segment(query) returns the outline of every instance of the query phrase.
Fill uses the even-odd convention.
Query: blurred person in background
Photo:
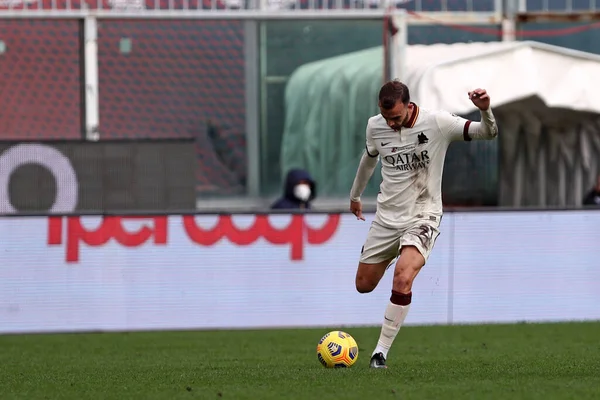
[[[311,202],[316,196],[316,184],[309,172],[303,169],[291,169],[288,172],[284,187],[284,191],[283,196],[276,201],[271,207],[271,209],[311,209]]]
[[[583,201],[583,205],[590,205],[599,206],[600,208],[600,175],[598,175],[595,187],[584,197]]]

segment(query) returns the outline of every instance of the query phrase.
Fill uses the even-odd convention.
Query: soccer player
[[[382,179],[377,200],[377,210],[361,252],[356,277],[356,288],[361,294],[373,291],[388,268],[396,258],[391,296],[385,311],[380,336],[370,362],[371,368],[387,368],[386,363],[387,354],[410,308],[413,281],[426,262],[435,243],[442,214],[441,183],[445,154],[451,142],[460,140],[493,139],[498,135],[498,129],[490,105],[490,97],[484,89],[478,89],[468,92],[469,98],[480,111],[482,122],[473,122],[447,112],[423,109],[411,101],[408,86],[396,80],[384,83],[379,92],[379,114],[370,118],[366,130],[366,149],[361,158],[350,194],[350,210],[359,220],[364,220],[360,197],[380,158]]]

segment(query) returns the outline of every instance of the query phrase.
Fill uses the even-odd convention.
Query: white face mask
[[[299,184],[294,187],[294,196],[301,201],[306,202],[310,198],[311,194],[311,189],[309,185],[307,184],[301,183],[303,184]]]

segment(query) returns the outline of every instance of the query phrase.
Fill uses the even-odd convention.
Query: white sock
[[[382,326],[379,340],[373,354],[381,352],[387,360],[387,354],[407,315],[411,304],[403,306],[394,304],[390,301],[387,305]]]

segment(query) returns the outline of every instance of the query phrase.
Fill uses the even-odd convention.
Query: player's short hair
[[[410,95],[408,87],[403,83],[397,80],[393,80],[386,83],[381,87],[379,94],[379,106],[384,109],[388,110],[393,108],[399,100],[405,105],[407,105],[410,101]]]

